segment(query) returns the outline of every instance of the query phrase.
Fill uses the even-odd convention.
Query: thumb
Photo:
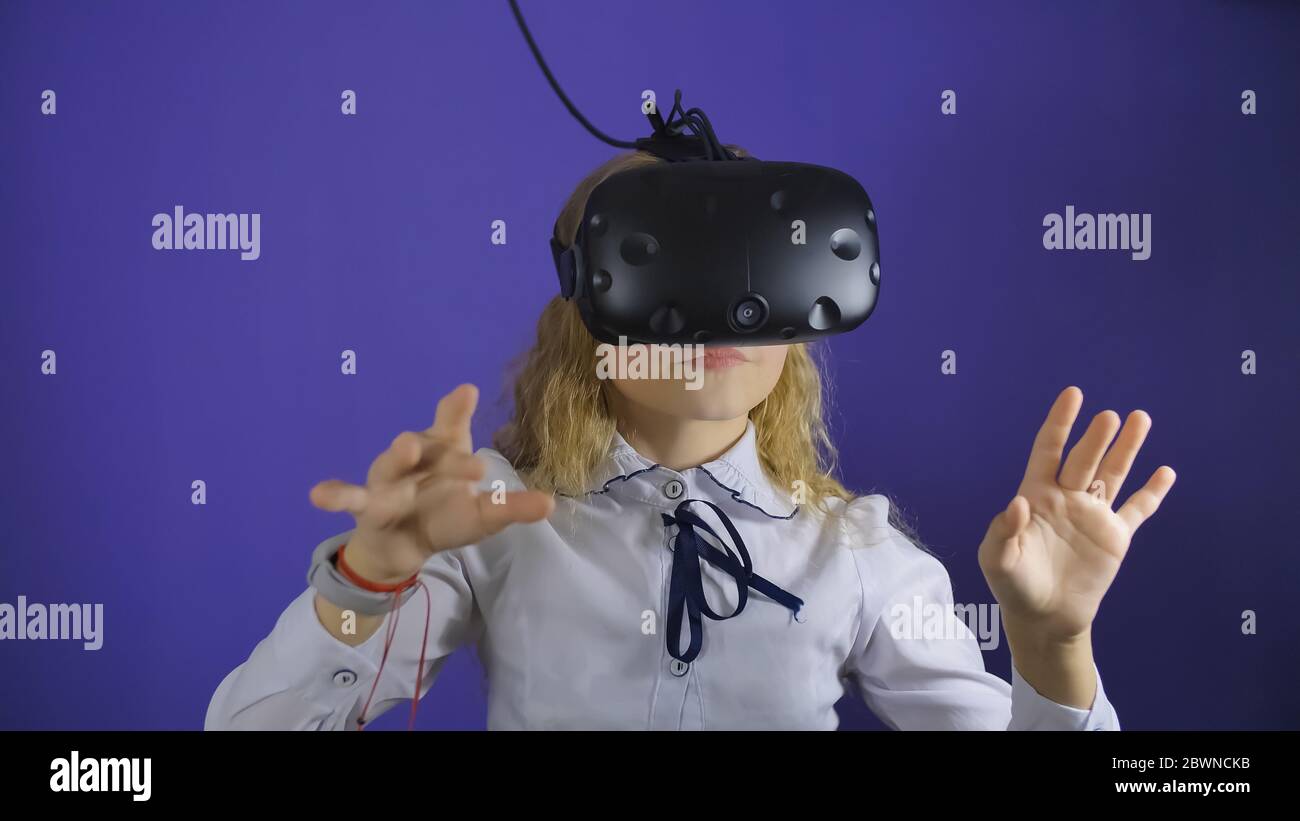
[[[494,503],[491,492],[480,492],[477,497],[481,523],[487,535],[495,534],[511,524],[536,522],[549,517],[555,508],[554,498],[549,494],[534,490],[506,492],[501,503]]]
[[[1005,571],[1014,566],[1020,555],[1019,537],[1030,521],[1029,502],[1021,495],[1017,494],[1005,509],[992,519],[985,540],[985,549],[989,551],[988,556],[993,565]]]

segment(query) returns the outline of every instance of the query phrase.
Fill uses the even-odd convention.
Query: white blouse
[[[846,514],[840,521],[821,519],[770,483],[760,467],[752,423],[738,443],[716,461],[680,472],[645,460],[618,434],[588,493],[560,497],[549,520],[510,528],[477,544],[433,555],[421,570],[431,603],[422,691],[427,691],[449,653],[475,642],[489,680],[489,729],[835,729],[838,721],[833,705],[851,686],[883,722],[896,729],[1120,729],[1100,683],[1091,711],[1060,705],[1040,695],[1013,668],[1011,684],[985,671],[976,637],[954,613],[952,587],[944,566],[888,523],[888,498],[877,494],[836,503]],[[356,648],[333,638],[318,621],[309,587],[287,607],[268,636],[218,686],[206,715],[206,729],[352,729],[380,668],[388,621]],[[426,597],[419,589],[400,609],[398,624],[367,718],[412,698],[425,627]],[[745,607],[731,619],[699,618],[697,655],[690,656],[692,624],[669,606],[674,564],[678,560],[678,601],[698,597],[719,617],[735,610],[743,570],[695,557],[701,542],[743,558],[725,524],[706,503],[710,502],[725,514],[752,560],[752,572],[780,590],[747,588]],[[938,605],[953,618],[949,631],[892,631],[892,613],[918,605]],[[477,452],[489,465],[483,489],[524,487],[505,457],[486,447]],[[681,623],[675,659],[668,639],[677,625]],[[343,544],[349,530],[332,538]]]

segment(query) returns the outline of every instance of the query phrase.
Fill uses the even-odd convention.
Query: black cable
[[[615,147],[624,148],[637,148],[636,143],[632,141],[623,141],[612,138],[600,131],[581,114],[563,91],[547,66],[523,19],[522,15],[515,0],[508,0],[516,20],[527,43],[545,76],[556,93],[572,115],[595,137]]]
[[[709,160],[725,160],[726,156],[721,143],[718,142],[718,138],[704,113],[697,108],[689,108],[685,111],[692,116],[696,122],[701,123],[701,129],[698,136],[704,141]]]
[[[696,114],[696,110],[692,109],[687,112],[692,133],[701,143],[709,160],[718,160],[722,159],[715,143],[703,122]]]
[[[698,108],[688,109],[688,113],[693,113],[704,123],[705,137],[710,143],[713,149],[717,155],[718,159],[734,159],[726,149],[722,145],[718,139],[709,119],[703,110]]]
[[[683,129],[688,128],[693,136],[702,142],[709,159],[723,159],[720,151],[714,151],[717,144],[716,137],[710,133],[712,129],[706,117],[702,118],[695,116],[696,112],[703,113],[698,109],[692,109],[684,112],[681,107],[681,89],[676,89],[674,96],[674,104],[669,113],[665,126],[665,131],[671,135],[679,135]],[[675,115],[680,119],[674,120]]]
[[[674,97],[674,104],[664,124],[664,131],[667,136],[680,136],[682,129],[689,129],[695,138],[701,142],[709,160],[737,160],[736,155],[721,144],[716,135],[708,118],[700,108],[694,108],[683,111],[681,105],[681,89],[676,89]],[[617,140],[603,133],[585,118],[563,91],[544,60],[526,24],[515,0],[509,0],[510,7],[527,44],[552,88],[571,114],[596,138],[614,147],[636,149],[640,147],[637,141]]]
[[[666,125],[672,126],[674,116],[684,116],[681,106],[681,89],[676,89],[674,96],[674,104],[669,113],[666,119]],[[670,129],[671,133],[677,134],[681,128]]]

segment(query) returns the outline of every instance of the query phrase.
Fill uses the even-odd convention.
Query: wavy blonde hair
[[[596,340],[587,332],[575,304],[556,296],[545,306],[538,321],[536,343],[517,363],[513,389],[514,407],[511,419],[496,434],[493,445],[511,462],[527,484],[540,490],[575,495],[591,489],[588,483],[598,463],[605,458],[617,426],[605,393],[608,387],[596,374]],[[748,414],[755,427],[759,461],[776,488],[792,488],[796,480],[804,481],[806,501],[819,512],[829,513],[828,499],[850,500],[855,497],[835,477],[837,455],[825,422],[824,384],[816,352],[806,342],[790,345],[780,378],[768,396]],[[581,181],[565,203],[557,221],[558,240],[567,247],[573,244],[590,192],[613,173],[665,161],[647,152],[631,151],[612,157]],[[748,154],[742,148],[727,146],[741,156]]]

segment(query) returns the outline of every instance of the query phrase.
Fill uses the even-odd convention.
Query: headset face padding
[[[567,250],[552,242],[563,293],[575,299],[587,328],[601,342],[710,343],[733,345],[779,344],[804,341],[852,330],[868,318],[875,305],[879,288],[879,248],[874,209],[863,187],[849,175],[830,168],[808,164],[751,160],[661,163],[616,173],[597,186],[589,197],[574,246]]]

